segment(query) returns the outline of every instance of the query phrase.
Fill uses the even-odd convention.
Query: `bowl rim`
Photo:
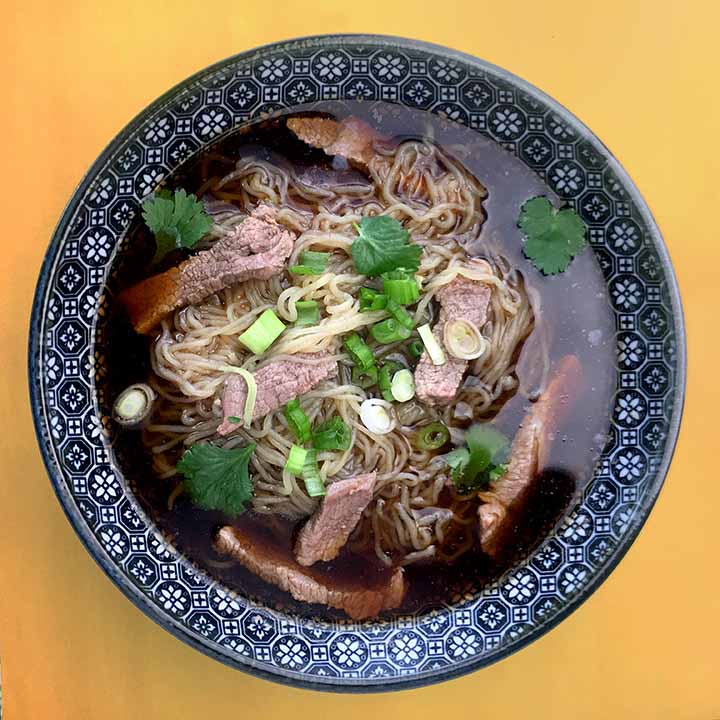
[[[684,408],[687,377],[687,344],[684,315],[678,283],[667,246],[647,203],[623,166],[600,138],[567,108],[540,89],[511,72],[471,54],[426,41],[385,34],[350,33],[330,33],[290,38],[253,47],[220,60],[181,80],[137,113],[106,145],[74,188],[53,231],[40,270],[33,299],[29,328],[28,377],[33,422],[44,465],[56,495],[68,520],[84,547],[117,588],[143,613],[176,637],[208,656],[243,672],[288,686],[339,693],[368,693],[393,691],[422,687],[463,676],[506,658],[552,630],[589,598],[608,577],[627,553],[647,520],[665,482],[677,444]],[[320,50],[323,43],[341,43],[345,41],[366,43],[432,52],[444,57],[481,66],[519,89],[528,91],[600,145],[614,172],[631,197],[648,229],[665,274],[677,348],[673,391],[674,408],[667,424],[667,441],[653,481],[635,511],[631,524],[616,545],[610,559],[603,564],[576,595],[563,601],[561,609],[554,615],[489,657],[481,655],[470,662],[457,666],[448,666],[435,673],[393,677],[378,683],[339,677],[328,683],[287,676],[267,670],[250,662],[236,663],[193,635],[177,620],[154,604],[138,588],[131,584],[88,529],[68,490],[59,481],[53,458],[45,442],[42,422],[40,389],[36,381],[40,372],[40,356],[42,300],[51,277],[50,269],[54,261],[63,235],[86,190],[109,158],[147,119],[180,91],[227,66],[250,57],[275,52],[307,42]]]

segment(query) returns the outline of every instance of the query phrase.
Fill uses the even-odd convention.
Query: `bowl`
[[[596,137],[562,106],[524,81],[479,59],[442,47],[396,37],[351,35],[312,37],[273,44],[239,54],[194,75],[159,98],[123,129],[91,167],[63,212],[41,269],[31,318],[29,373],[32,408],[40,448],[58,499],[89,553],[132,602],[175,636],[223,663],[265,678],[301,687],[340,691],[392,690],[438,682],[478,669],[522,647],[557,625],[601,584],[632,544],[655,502],[669,466],[681,418],[685,377],[685,342],[680,298],[667,251],[647,206],[619,163]],[[605,278],[615,323],[617,352],[611,433],[589,484],[558,525],[531,555],[489,586],[448,603],[368,622],[296,615],[239,596],[196,567],[167,540],[139,504],[119,465],[110,422],[102,413],[106,364],[102,327],[112,298],[106,284],[124,247],[126,228],[138,212],[140,200],[176,167],[222,135],[256,119],[303,105],[346,100],[393,103],[438,114],[468,127],[508,150],[585,219],[591,248]]]

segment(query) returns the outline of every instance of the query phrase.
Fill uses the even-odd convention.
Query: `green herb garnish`
[[[444,446],[450,439],[450,434],[447,428],[442,422],[436,421],[420,428],[416,433],[414,440],[416,447],[422,450],[437,450]]]
[[[314,325],[318,323],[320,318],[319,305],[317,301],[310,300],[308,301],[296,301],[295,306],[297,313],[297,318],[294,324],[297,327],[309,325]]]
[[[409,233],[398,221],[388,216],[364,217],[359,224],[354,226],[359,236],[352,244],[352,255],[355,266],[358,272],[369,277],[376,277],[386,272],[401,269],[411,272],[418,271],[422,249],[419,245],[409,243]]]
[[[302,473],[302,477],[304,481],[307,493],[311,497],[317,497],[326,495],[326,490],[320,474],[317,459],[317,452],[315,449],[307,450],[306,458]]]
[[[371,350],[357,333],[353,333],[344,339],[343,344],[354,364],[364,370],[367,370],[375,364],[375,359]]]
[[[242,418],[235,416],[228,416],[227,421],[233,424],[239,424],[243,422]]]
[[[352,434],[349,426],[340,417],[335,417],[319,425],[312,433],[312,441],[313,445],[316,450],[346,450],[350,448]]]
[[[267,309],[238,337],[239,342],[246,346],[253,353],[259,355],[266,351],[285,329],[284,323],[280,320],[272,309]]]
[[[287,403],[284,409],[284,414],[289,427],[291,431],[300,443],[304,443],[309,441],[311,437],[311,427],[310,420],[301,408],[299,402],[296,398]]]
[[[370,330],[371,336],[380,344],[389,344],[400,340],[404,340],[409,338],[411,334],[411,330],[404,325],[400,323],[394,318],[389,318],[372,326]]]
[[[360,303],[359,308],[360,312],[370,312],[385,309],[388,301],[388,297],[376,290],[371,288],[361,287],[359,293],[359,299]]]
[[[389,299],[394,301],[400,305],[407,305],[415,303],[419,298],[420,294],[416,279],[413,275],[402,270],[396,270],[383,274],[383,290]]]
[[[156,249],[152,264],[158,263],[172,250],[183,248],[188,249],[194,247],[197,243],[212,227],[212,221],[205,213],[203,204],[192,194],[188,195],[184,189],[178,189],[171,195],[169,191],[161,191],[151,198],[145,200],[142,206],[142,216],[155,237]]]
[[[363,369],[357,366],[353,366],[351,373],[351,383],[365,389],[370,388],[378,383],[378,369],[374,365],[366,369]]]
[[[302,275],[320,275],[325,271],[331,254],[326,252],[312,251],[303,251],[300,256],[300,264],[289,267],[289,272],[293,274]]]
[[[507,438],[494,428],[488,425],[475,425],[466,432],[466,446],[452,451],[445,456],[445,461],[451,469],[451,478],[458,491],[463,494],[486,488],[490,482],[496,480],[504,474],[507,468],[506,463],[508,459],[510,445]]]
[[[573,258],[583,249],[586,243],[585,237],[586,227],[583,221],[575,211],[567,207],[557,211],[545,197],[537,197],[526,202],[522,207],[518,222],[518,226],[527,237],[523,250],[526,257],[545,275],[557,274],[565,271]]]
[[[238,515],[244,512],[246,503],[251,500],[253,487],[248,468],[249,460],[255,448],[254,443],[242,448],[232,449],[221,448],[207,443],[197,444],[186,450],[177,466],[177,471],[185,476],[184,486],[193,503],[200,508],[208,510],[218,510],[231,515]]]

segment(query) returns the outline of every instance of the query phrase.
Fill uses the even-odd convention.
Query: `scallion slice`
[[[311,437],[311,425],[307,416],[301,408],[298,400],[294,399],[286,404],[284,411],[285,418],[291,431],[295,436],[299,442],[304,443],[309,441]]]
[[[386,434],[392,431],[395,427],[396,423],[392,413],[392,405],[387,401],[375,398],[364,401],[361,405],[360,410],[360,416],[363,423],[370,432],[376,434]]]
[[[295,322],[295,326],[316,325],[319,321],[319,305],[317,301],[310,300],[308,301],[298,301],[294,304],[297,311],[297,318]]]
[[[387,344],[408,338],[411,334],[411,330],[402,325],[394,318],[389,318],[372,326],[370,332],[373,338],[380,344]]]
[[[252,373],[243,368],[226,365],[221,368],[225,372],[234,373],[240,375],[245,380],[247,387],[247,395],[242,420],[244,428],[249,428],[252,422],[252,418],[257,398],[257,384]],[[227,418],[232,422],[232,418]]]
[[[271,309],[266,309],[259,317],[249,328],[239,336],[239,341],[255,354],[261,354],[266,351],[285,329],[285,325]]]
[[[482,335],[478,327],[473,322],[462,319],[445,323],[443,334],[443,340],[449,354],[459,359],[470,360],[476,359],[485,353],[488,347],[488,342]]]
[[[417,430],[414,440],[416,447],[421,450],[437,450],[444,446],[450,439],[450,434],[446,426],[440,422],[434,422]]]
[[[371,350],[356,332],[346,338],[343,343],[354,364],[364,370],[367,370],[375,364],[375,360]]]
[[[412,340],[407,346],[407,351],[410,356],[415,359],[419,359],[422,355],[424,351],[424,346],[421,340]]]
[[[378,380],[378,370],[376,366],[372,366],[365,370],[356,366],[352,368],[351,377],[352,383],[364,389],[371,387],[377,384]]]
[[[392,379],[391,386],[391,393],[394,399],[399,402],[406,402],[412,399],[415,394],[415,384],[412,372],[405,368],[395,373]]]
[[[425,324],[418,328],[418,332],[421,338],[431,360],[434,365],[443,365],[446,361],[444,351],[433,334],[429,324]]]
[[[412,329],[414,324],[412,317],[400,304],[391,298],[389,298],[387,302],[386,309],[389,314],[401,325],[407,329]]]
[[[292,445],[284,469],[293,475],[297,477],[302,475],[304,468],[308,452],[307,450],[297,445]]]
[[[359,292],[360,308],[360,312],[367,312],[385,309],[388,300],[387,296],[371,288],[362,287]]]
[[[326,252],[305,251],[300,254],[300,264],[289,267],[289,272],[298,275],[318,275],[323,273],[326,269],[331,254]]]
[[[401,270],[397,270],[383,274],[383,290],[387,297],[401,305],[407,305],[412,304],[418,300],[420,294],[417,282],[414,276]]]
[[[324,484],[320,475],[317,460],[317,452],[314,448],[307,451],[305,463],[302,471],[302,475],[308,495],[314,497],[324,496],[326,492]]]
[[[392,393],[392,378],[397,372],[403,369],[403,367],[400,363],[390,360],[383,364],[378,375],[378,386],[384,400],[392,403],[395,399]]]
[[[334,417],[318,426],[312,433],[312,442],[315,449],[320,450],[346,450],[350,447],[352,435],[349,426],[338,417]]]

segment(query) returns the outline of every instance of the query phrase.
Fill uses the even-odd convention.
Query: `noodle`
[[[413,424],[439,419],[456,426],[468,414],[477,420],[489,419],[518,385],[515,366],[523,342],[533,328],[534,316],[521,276],[500,259],[471,260],[460,243],[477,238],[485,218],[481,204],[487,193],[478,181],[432,143],[409,140],[392,150],[379,148],[368,169],[372,183],[311,186],[293,168],[254,158],[242,158],[227,176],[208,178],[201,191],[220,202],[212,236],[217,239],[262,201],[279,207],[278,221],[299,234],[289,265],[297,263],[300,253],[310,249],[333,253],[327,270],[321,276],[302,276],[291,285],[279,278],[253,280],[225,290],[201,304],[186,307],[164,321],[152,351],[152,385],[160,397],[145,436],[160,477],[171,477],[181,448],[209,438],[226,449],[253,442],[257,446],[251,460],[255,493],[251,506],[256,512],[298,519],[312,514],[318,502],[306,494],[303,484],[282,469],[292,442],[282,408],[222,439],[215,434],[222,419],[221,395],[226,376],[222,366],[233,365],[254,370],[266,363],[299,353],[331,352],[340,362],[340,380],[320,384],[301,398],[302,407],[314,425],[338,414],[351,429],[352,441],[349,451],[319,452],[320,476],[325,483],[360,472],[377,471],[376,494],[348,543],[355,548],[373,548],[381,562],[406,564],[433,559],[448,563],[471,547],[477,497],[457,495],[447,480],[444,463],[433,460],[433,454],[414,449],[407,438]],[[488,322],[483,330],[490,349],[472,364],[470,373],[453,404],[438,410],[410,402],[400,410],[401,424],[386,436],[371,435],[359,419],[360,404],[368,397],[364,390],[350,383],[348,366],[338,338],[384,318],[383,312],[360,313],[356,294],[367,278],[355,272],[351,257],[352,224],[377,213],[400,219],[424,251],[417,277],[424,293],[415,311],[415,323],[432,321],[437,291],[459,275],[484,282],[491,288]],[[272,308],[289,327],[260,361],[237,344],[238,337],[266,308]],[[323,310],[324,319],[318,325],[293,327],[299,301],[315,300]],[[379,356],[390,355],[403,343],[372,348]]]

